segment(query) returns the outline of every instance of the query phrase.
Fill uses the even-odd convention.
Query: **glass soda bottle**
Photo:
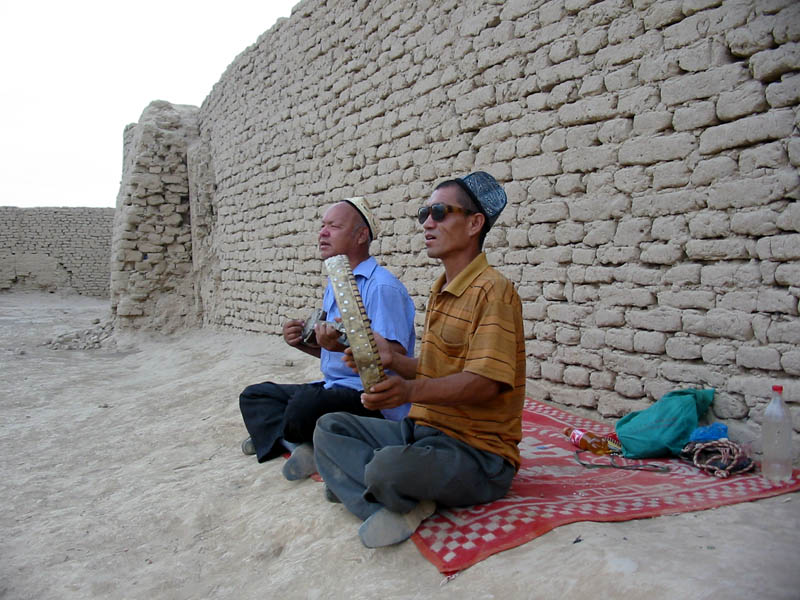
[[[792,470],[792,432],[793,428],[791,414],[782,399],[782,386],[775,384],[772,388],[772,397],[764,413],[762,425],[762,474],[771,481],[784,481],[791,478]]]
[[[609,446],[609,440],[605,437],[587,430],[583,430],[571,427],[564,427],[563,434],[569,438],[573,445],[581,449],[590,451],[595,454],[609,454],[613,451]]]

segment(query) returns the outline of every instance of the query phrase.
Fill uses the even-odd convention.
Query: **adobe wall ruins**
[[[800,403],[800,237],[798,104],[800,99],[800,4],[791,0],[511,0],[507,1],[305,0],[235,59],[198,110],[156,101],[125,134],[126,158],[115,229],[112,301],[120,326],[169,328],[192,324],[277,334],[284,318],[307,315],[321,299],[324,277],[315,244],[319,218],[325,205],[350,195],[366,195],[376,207],[384,233],[372,246],[373,253],[406,283],[421,313],[438,266],[425,255],[419,228],[412,217],[438,181],[482,168],[503,181],[511,201],[486,243],[490,261],[516,282],[524,303],[530,393],[537,398],[592,409],[609,418],[643,408],[669,390],[686,386],[715,387],[715,416],[741,428],[758,421],[772,382],[783,382],[789,400]]]
[[[103,298],[109,296],[109,266],[114,208],[21,208],[10,206],[0,206],[0,290],[14,290],[72,291],[79,294]]]

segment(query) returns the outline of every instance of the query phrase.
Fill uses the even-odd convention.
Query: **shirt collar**
[[[485,253],[481,252],[442,290],[445,280],[445,273],[441,274],[434,284],[432,290],[435,294],[443,291],[456,296],[461,296],[473,281],[489,266]]]
[[[369,257],[357,265],[353,272],[354,276],[359,275],[369,279],[372,275],[374,271],[377,267],[377,262],[375,258],[371,256]]]

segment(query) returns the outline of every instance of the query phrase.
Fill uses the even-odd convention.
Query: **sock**
[[[359,528],[359,536],[366,547],[373,548],[386,546],[399,543],[409,538],[424,520],[435,512],[436,508],[435,502],[431,500],[423,500],[413,509],[407,513],[403,514],[391,511],[386,508],[382,508],[369,517]]]
[[[286,479],[292,481],[307,478],[317,471],[315,464],[313,446],[309,443],[304,443],[297,446],[292,453],[290,457],[283,465],[282,472]]]
[[[285,439],[281,437],[278,441],[285,449],[291,453],[292,452],[297,448],[298,444],[286,441]]]

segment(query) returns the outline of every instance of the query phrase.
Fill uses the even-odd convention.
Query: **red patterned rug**
[[[528,399],[523,416],[522,464],[507,497],[492,503],[461,509],[441,510],[425,521],[412,537],[419,550],[446,576],[467,568],[493,554],[522,544],[562,525],[580,521],[621,521],[701,510],[778,495],[800,489],[800,470],[795,470],[791,482],[776,485],[757,474],[737,474],[725,479],[714,477],[679,459],[659,460],[636,460],[616,459],[619,465],[655,464],[670,467],[668,473],[610,468],[588,468],[578,464],[572,444],[562,433],[563,426],[570,425],[604,434],[613,431],[613,427],[573,415],[553,407]],[[609,457],[599,457],[581,452],[581,461],[597,464],[609,464]]]

